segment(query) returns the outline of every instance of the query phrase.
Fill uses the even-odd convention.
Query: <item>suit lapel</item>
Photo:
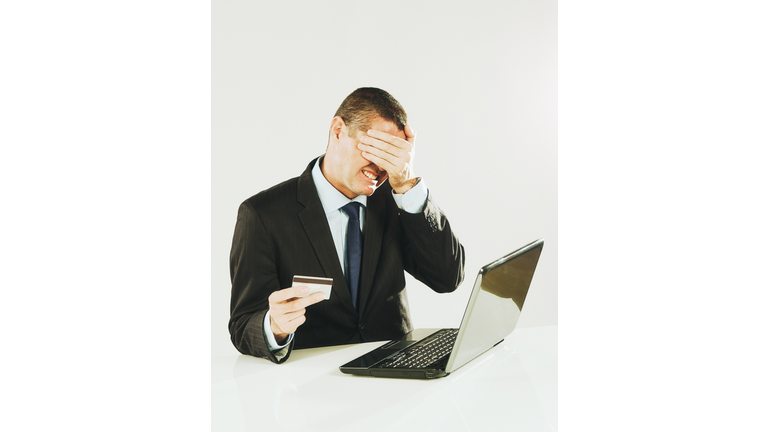
[[[383,234],[383,218],[385,211],[385,203],[382,197],[386,198],[387,189],[383,190],[377,190],[372,196],[368,197],[365,215],[365,226],[361,275],[358,311],[361,318],[372,289],[373,281],[374,276],[379,259]]]
[[[311,172],[315,162],[313,161],[299,178],[298,183],[297,199],[305,208],[300,211],[298,215],[307,236],[326,275],[334,280],[332,289],[341,301],[351,312],[355,311],[342,269],[338,257],[322,203],[318,196]]]

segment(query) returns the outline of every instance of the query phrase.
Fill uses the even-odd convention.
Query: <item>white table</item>
[[[503,431],[557,431],[557,326],[518,328],[503,342],[478,358],[446,377],[434,380],[416,380],[363,377],[342,374],[337,367],[384,343],[380,342],[301,350],[295,350],[285,364],[276,365],[264,359],[240,355],[212,357],[212,431]]]

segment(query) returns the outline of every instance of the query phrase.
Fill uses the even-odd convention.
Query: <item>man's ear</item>
[[[330,130],[330,139],[333,140],[338,141],[343,135],[347,134],[347,128],[342,117],[337,116],[332,119]]]

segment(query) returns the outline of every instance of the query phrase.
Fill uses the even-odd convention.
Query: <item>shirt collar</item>
[[[344,195],[329,183],[323,174],[320,165],[322,156],[315,161],[312,171],[312,176],[320,199],[326,214],[329,214],[338,210],[345,205],[351,202],[359,202],[364,208],[367,203],[367,196],[362,195],[358,196],[351,200]]]

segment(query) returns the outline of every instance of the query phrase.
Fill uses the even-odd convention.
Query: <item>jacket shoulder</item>
[[[277,206],[283,206],[290,202],[296,202],[298,187],[298,176],[271,187],[256,194],[245,200],[241,205],[248,205],[257,210],[273,208]]]

